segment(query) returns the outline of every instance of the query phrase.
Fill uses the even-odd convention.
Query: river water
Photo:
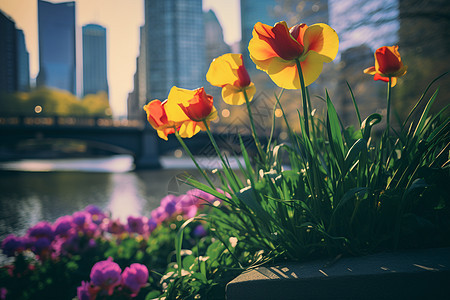
[[[177,179],[186,172],[197,178],[199,174],[195,169],[193,163],[187,159],[166,158],[160,161],[164,169],[156,170],[144,170],[134,171],[131,156],[122,155],[110,157],[91,159],[25,160],[21,161],[0,163],[0,242],[9,234],[23,235],[29,227],[42,220],[53,222],[59,217],[83,209],[89,204],[94,204],[107,211],[111,212],[113,218],[119,218],[125,221],[129,215],[142,215],[149,216],[151,210],[157,207],[162,197],[170,193],[182,193],[191,188]],[[214,161],[205,161],[204,166],[208,168],[215,168]]]

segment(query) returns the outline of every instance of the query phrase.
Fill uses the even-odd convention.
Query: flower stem
[[[386,120],[387,124],[386,125],[386,129],[387,135],[389,135],[390,127],[390,113],[391,99],[391,95],[392,79],[390,76],[389,79],[387,93],[387,111]]]
[[[211,188],[215,189],[215,187],[205,172],[199,165],[192,154],[187,146],[184,142],[180,135],[179,135],[178,131],[175,131],[175,135],[179,142],[182,146],[186,152],[190,157],[199,171],[211,187]]]
[[[310,138],[309,128],[308,111],[306,89],[302,72],[300,61],[297,59],[295,60],[299,77],[301,89],[302,99],[303,109],[303,113],[305,129],[308,138]]]
[[[206,131],[211,142],[215,150],[222,162],[224,166],[224,168],[228,166],[228,165],[223,157],[217,144],[212,134],[206,121],[207,120],[203,120],[203,123],[206,129]]]
[[[262,147],[257,135],[253,119],[250,103],[246,90],[243,91],[243,92],[246,103],[247,108],[250,122],[251,126],[252,135],[259,154],[261,158],[263,164],[265,165],[265,156],[263,150],[262,152]]]

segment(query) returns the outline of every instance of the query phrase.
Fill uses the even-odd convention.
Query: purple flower
[[[117,263],[113,262],[111,256],[106,260],[98,262],[93,266],[91,270],[90,277],[92,284],[99,287],[104,290],[107,290],[108,294],[112,295],[114,288],[121,283],[121,269]]]
[[[137,217],[129,216],[127,219],[128,224],[127,228],[129,233],[133,232],[135,233],[144,234],[145,233],[147,228],[145,226],[147,221],[145,217]]]
[[[12,234],[10,234],[2,241],[1,248],[4,254],[8,256],[14,256],[15,252],[18,251],[24,250],[25,246],[23,239]]]
[[[2,287],[1,289],[0,287],[0,299],[2,300],[6,299],[7,291],[7,289]]]
[[[105,213],[97,206],[93,205],[89,205],[83,210],[86,212],[90,214],[91,216],[92,222],[98,225],[107,217]]]
[[[124,286],[128,288],[132,291],[132,297],[136,296],[141,288],[146,285],[149,275],[147,267],[141,264],[135,263],[124,269],[122,276],[123,287]]]
[[[124,231],[125,233],[125,226],[121,223],[119,219],[111,221],[110,220],[107,224],[107,232],[118,235],[123,233]]]
[[[68,232],[72,227],[73,217],[71,216],[65,215],[67,216],[63,216],[57,219],[53,225],[54,233],[56,235],[66,235]]]
[[[54,234],[52,227],[50,223],[45,221],[41,221],[34,226],[28,229],[28,235],[29,237],[38,238],[45,237],[52,241]]]
[[[77,296],[79,300],[91,300],[95,299],[98,292],[98,289],[95,288],[90,285],[90,283],[83,281],[82,280],[81,284],[82,285],[77,288]]]
[[[203,225],[198,225],[198,227],[197,225],[193,231],[193,235],[197,237],[203,237],[207,235],[207,232]]]
[[[73,223],[77,225],[79,227],[83,227],[91,221],[91,216],[88,212],[80,211],[81,212],[76,212],[72,215],[73,217]]]
[[[158,225],[156,221],[152,218],[149,219],[147,225],[148,223],[149,231],[151,232],[156,229],[157,225]]]
[[[35,241],[34,242],[31,248],[32,251],[37,255],[41,256],[41,258],[47,257],[47,256],[49,253],[51,242],[47,237],[43,237],[39,238]]]

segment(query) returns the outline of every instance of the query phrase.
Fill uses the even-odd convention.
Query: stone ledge
[[[226,295],[228,300],[275,299],[450,299],[450,248],[436,248],[430,249],[378,254],[368,256],[343,258],[328,266],[328,261],[314,261],[306,263],[289,263],[272,266],[261,267],[245,272],[236,278],[227,285]]]

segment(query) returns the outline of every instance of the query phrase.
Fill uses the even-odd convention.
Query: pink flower
[[[149,275],[147,267],[141,264],[133,263],[129,267],[125,268],[124,273],[123,271],[122,278],[123,286],[131,290],[132,294],[132,297],[136,296],[141,288],[145,286],[148,280]]]
[[[82,281],[80,286],[77,289],[77,296],[79,300],[95,300],[98,292],[100,292],[99,291],[98,287],[92,287],[90,283],[83,281]]]
[[[107,260],[98,262],[93,266],[90,274],[90,278],[93,285],[99,287],[103,290],[107,291],[110,296],[113,292],[116,286],[120,285],[121,281],[121,268],[117,263],[113,262],[111,256]]]

